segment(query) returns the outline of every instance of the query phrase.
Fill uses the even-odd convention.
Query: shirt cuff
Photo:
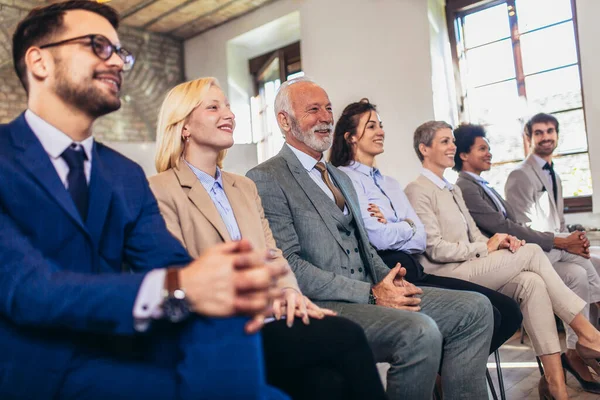
[[[133,311],[134,327],[137,332],[144,332],[149,328],[150,324],[153,319],[159,319],[163,317],[162,304],[163,298],[162,291],[164,287],[164,282],[166,274],[166,269],[156,269],[151,271],[144,277],[135,301]]]

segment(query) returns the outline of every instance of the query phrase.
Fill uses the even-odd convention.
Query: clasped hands
[[[255,333],[263,327],[265,318],[274,312],[277,319],[285,314],[290,327],[295,316],[307,323],[309,318],[322,318],[326,315],[336,315],[333,311],[320,308],[295,290],[283,289],[278,286],[279,280],[292,272],[286,262],[273,262],[272,251],[255,251],[248,240],[243,239],[239,241],[219,244],[207,250],[199,257],[180,271],[180,282],[192,311],[200,315],[212,317],[228,317],[236,315],[244,315],[252,317],[245,327],[246,333]]]
[[[386,277],[377,284],[372,287],[372,292],[377,298],[377,305],[398,309],[417,312],[421,309],[419,305],[422,300],[417,296],[423,293],[422,289],[418,288],[413,284],[405,280],[406,270],[399,263],[393,268],[392,268]]]
[[[587,237],[585,232],[581,231],[574,231],[565,238],[555,237],[555,246],[559,249],[564,250],[570,253],[578,255],[588,259],[591,257],[589,249],[590,245],[589,239]]]
[[[518,239],[517,237],[508,234],[502,233],[497,233],[490,238],[487,242],[488,253],[492,253],[492,252],[497,250],[506,249],[514,253],[522,246],[526,244],[525,240]]]

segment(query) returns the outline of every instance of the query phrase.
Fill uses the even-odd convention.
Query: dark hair
[[[486,138],[486,133],[484,127],[480,125],[468,124],[463,124],[456,128],[454,131],[456,149],[456,153],[454,157],[455,163],[453,169],[458,172],[462,171],[463,162],[459,155],[462,153],[469,153],[477,137]]]
[[[13,35],[13,62],[16,73],[27,93],[28,91],[28,86],[26,70],[25,55],[28,49],[33,46],[46,44],[44,42],[61,31],[63,27],[63,17],[66,12],[72,10],[84,10],[96,13],[107,19],[116,30],[118,28],[119,20],[118,13],[110,6],[87,0],[72,0],[41,7],[37,7],[31,10],[27,16],[19,23]]]
[[[527,137],[531,139],[532,135],[532,128],[534,124],[539,123],[550,123],[554,124],[557,135],[559,132],[559,123],[557,119],[553,115],[542,113],[538,113],[531,118],[526,124],[526,128],[525,130]]]
[[[329,159],[330,163],[337,167],[340,166],[348,166],[354,157],[354,152],[349,139],[357,134],[357,129],[360,118],[364,113],[373,111],[377,112],[375,105],[369,102],[368,98],[362,98],[359,102],[355,102],[346,106],[338,120],[334,132],[333,143],[329,155]],[[345,132],[349,132],[349,136],[345,137]],[[366,125],[361,135],[365,133]]]

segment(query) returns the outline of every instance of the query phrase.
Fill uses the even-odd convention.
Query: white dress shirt
[[[319,162],[326,163],[323,157],[318,161],[311,156],[301,151],[286,143],[287,146],[292,150],[311,178],[323,191],[331,200],[335,202],[335,198],[332,192],[323,180],[321,172],[314,167]],[[348,209],[346,205],[344,205],[344,215],[348,215]],[[334,179],[331,180],[334,182]]]
[[[88,185],[90,181],[92,162],[92,151],[95,139],[91,136],[80,142],[73,141],[70,137],[31,111],[27,109],[24,116],[26,121],[48,155],[63,185],[68,189],[68,178],[69,168],[66,162],[61,156],[64,151],[74,143],[77,149],[81,145],[88,159],[84,161],[84,171]],[[148,273],[142,282],[134,304],[133,314],[136,330],[143,331],[147,329],[152,318],[162,318],[162,290],[164,285],[165,269],[156,269]]]

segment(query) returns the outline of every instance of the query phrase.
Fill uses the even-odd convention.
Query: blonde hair
[[[183,127],[192,111],[201,104],[208,90],[212,87],[220,87],[217,79],[212,77],[205,77],[182,83],[172,88],[166,96],[163,102],[159,113],[157,127],[157,151],[155,159],[155,164],[156,170],[160,173],[172,168],[179,166],[179,161],[182,156],[185,147],[184,140],[182,135]],[[225,157],[226,149],[219,152],[217,159],[217,165],[222,169],[222,162]]]

